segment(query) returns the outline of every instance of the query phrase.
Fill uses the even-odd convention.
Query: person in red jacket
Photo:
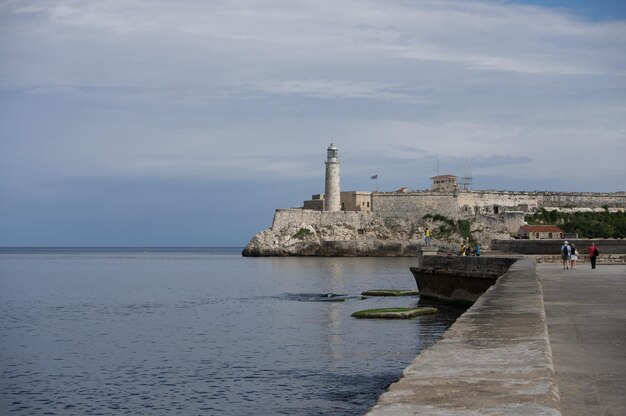
[[[588,248],[588,253],[590,260],[591,264],[591,268],[594,269],[596,268],[596,259],[598,255],[599,257],[599,251],[595,243],[592,243]]]

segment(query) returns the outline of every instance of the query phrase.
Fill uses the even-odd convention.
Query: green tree
[[[526,216],[525,219],[529,224],[536,225],[558,225],[567,233],[577,233],[580,237],[599,238],[624,238],[626,235],[626,212],[619,212],[611,213],[605,206],[605,210],[601,212],[585,212],[565,213],[556,210],[548,211],[542,208],[537,212]]]

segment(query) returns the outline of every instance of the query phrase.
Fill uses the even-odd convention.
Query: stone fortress
[[[455,221],[470,220],[473,235],[486,249],[493,238],[508,239],[524,224],[524,215],[536,212],[542,208],[549,210],[557,209],[567,211],[626,210],[626,192],[609,193],[536,191],[532,192],[481,190],[471,190],[460,186],[457,177],[452,175],[433,176],[431,189],[411,191],[405,188],[392,192],[370,192],[358,191],[340,192],[340,165],[338,148],[332,143],[327,150],[325,185],[325,193],[316,195],[304,202],[301,208],[277,209],[270,229],[262,231],[254,236],[244,250],[243,255],[254,256],[322,255],[334,256],[397,256],[416,255],[423,242],[424,228],[438,229],[431,217],[436,215]],[[434,232],[435,243],[441,247],[456,247],[460,239],[459,235],[439,242]]]

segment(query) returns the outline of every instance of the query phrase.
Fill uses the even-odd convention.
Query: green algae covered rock
[[[375,289],[369,290],[361,293],[362,296],[415,296],[420,294],[417,290],[408,290],[386,289]]]
[[[371,309],[354,312],[351,316],[357,318],[382,319],[407,319],[422,315],[439,313],[436,308],[428,307],[422,307],[418,308],[393,308]]]

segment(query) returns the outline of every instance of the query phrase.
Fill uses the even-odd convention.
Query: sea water
[[[356,310],[384,307],[409,307],[425,303],[417,297],[361,298],[361,292],[370,289],[417,289],[408,268],[417,260],[410,258],[243,258],[240,249],[134,249],[0,249],[0,414],[115,415],[125,414],[168,415],[357,415],[365,413],[421,350],[433,344],[464,310],[439,305],[441,313],[408,320],[360,320],[349,316]]]

